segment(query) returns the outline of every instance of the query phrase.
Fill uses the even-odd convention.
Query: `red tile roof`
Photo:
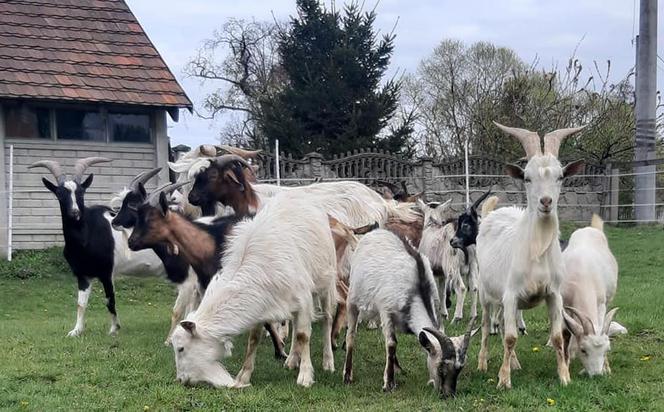
[[[192,104],[124,1],[119,0],[0,0],[0,98],[23,98],[112,103],[191,108]]]

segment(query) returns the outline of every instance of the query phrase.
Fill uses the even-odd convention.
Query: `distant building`
[[[90,156],[105,156],[114,160],[110,163],[93,166],[90,170],[96,176],[85,200],[88,205],[108,201],[110,192],[120,189],[138,172],[157,166],[165,166],[168,159],[167,114],[177,122],[180,108],[192,109],[192,104],[126,4],[123,0],[69,0],[65,1],[22,0],[18,1],[0,1],[0,157],[5,161],[0,163],[0,250],[5,251],[7,243],[7,180],[9,168],[9,148],[13,145],[14,163],[14,227],[13,242],[15,248],[40,248],[62,242],[59,209],[53,195],[43,187],[40,177],[49,173],[45,170],[28,170],[26,166],[40,159],[59,160],[66,170],[70,171],[75,159]],[[165,167],[158,179],[164,183],[169,177]]]

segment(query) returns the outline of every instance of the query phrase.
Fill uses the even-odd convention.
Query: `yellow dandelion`
[[[489,383],[495,383],[495,379],[491,378],[488,378],[487,381]]]
[[[21,406],[24,407],[28,406],[29,402],[24,400],[23,399],[20,403]]]
[[[538,346],[534,346],[533,348],[532,346],[532,352],[536,352],[535,353],[540,351],[540,348]]]
[[[642,361],[648,361],[652,358],[651,357],[650,355],[643,355],[645,356],[641,356],[640,359]]]
[[[547,398],[547,405],[550,406],[555,406],[556,402],[555,400],[551,398]]]
[[[144,411],[146,412],[150,410],[150,407],[147,405],[146,404],[143,408]]]

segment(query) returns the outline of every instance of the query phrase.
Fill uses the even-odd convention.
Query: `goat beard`
[[[552,244],[554,239],[557,239],[558,235],[558,223],[557,219],[548,218],[548,219],[538,221],[531,230],[530,237],[530,256],[532,260],[539,261],[540,258]]]

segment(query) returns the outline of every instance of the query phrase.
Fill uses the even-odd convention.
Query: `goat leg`
[[[280,336],[274,323],[265,323],[264,327],[267,331],[272,341],[274,348],[274,355],[275,359],[282,360],[286,360],[287,356],[284,349],[284,343]]]

